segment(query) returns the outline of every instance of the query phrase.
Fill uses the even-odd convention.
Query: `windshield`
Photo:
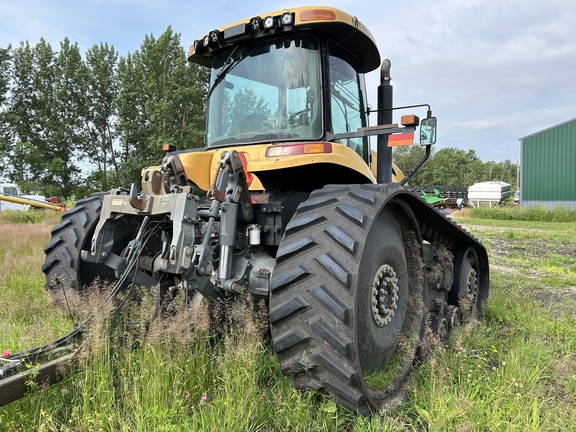
[[[207,146],[233,143],[319,139],[322,134],[320,79],[320,64],[318,44],[315,39],[296,37],[285,40],[237,47],[214,57],[211,75],[208,108]]]

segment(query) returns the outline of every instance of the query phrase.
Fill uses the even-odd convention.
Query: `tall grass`
[[[43,290],[44,278],[40,270],[44,260],[43,248],[49,239],[50,228],[59,220],[60,215],[56,213],[31,211],[27,212],[11,211],[0,212],[0,349],[14,351],[32,347],[39,343],[47,342],[70,327],[70,322],[65,315],[51,307],[47,307],[50,303],[50,296]],[[27,221],[29,215],[33,215],[34,222]]]
[[[531,207],[524,209],[520,209],[517,207],[478,207],[469,209],[470,217],[481,219],[508,220],[542,222],[576,222],[576,211],[569,208],[555,208]]]
[[[95,321],[83,348],[78,373],[56,386],[37,389],[25,398],[0,409],[0,423],[6,430],[41,431],[441,431],[543,431],[576,430],[576,306],[569,302],[558,305],[553,315],[529,294],[538,289],[537,280],[527,279],[521,274],[493,271],[490,294],[484,323],[471,324],[454,331],[446,345],[434,352],[429,362],[418,368],[412,377],[413,388],[404,404],[395,410],[363,417],[342,408],[320,393],[296,391],[281,373],[266,332],[266,317],[247,300],[227,304],[219,311],[204,303],[194,306],[178,301],[174,312],[144,328],[124,325],[128,320],[133,324],[148,316],[147,308],[154,302],[154,293],[141,293],[139,302],[129,315],[110,318],[101,313]],[[70,324],[62,312],[51,307],[50,299],[43,291],[43,279],[39,270],[43,259],[42,246],[48,240],[49,221],[23,225],[1,221],[0,226],[0,262],[5,270],[0,279],[0,318],[0,350],[22,348],[50,338]],[[110,309],[95,290],[85,303],[89,311]]]

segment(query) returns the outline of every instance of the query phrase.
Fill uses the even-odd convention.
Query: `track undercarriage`
[[[223,159],[217,177],[205,200],[187,190],[154,196],[119,190],[107,195],[100,194],[84,200],[63,216],[62,222],[52,230],[52,239],[46,247],[47,258],[44,267],[50,289],[57,293],[63,288],[81,289],[97,277],[115,282],[111,297],[135,284],[159,290],[162,296],[177,286],[190,296],[197,291],[210,301],[245,293],[268,302],[272,342],[282,369],[298,389],[322,389],[344,406],[365,414],[398,403],[414,363],[425,356],[430,337],[444,337],[463,321],[480,318],[488,290],[488,265],[486,253],[480,243],[414,194],[397,185],[331,185],[309,193],[243,194],[248,189],[234,150]]]

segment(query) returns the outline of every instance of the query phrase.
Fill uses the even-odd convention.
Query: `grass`
[[[540,222],[576,222],[576,211],[569,208],[556,208],[534,207],[524,209],[515,206],[511,207],[494,207],[496,208],[483,207],[473,208],[469,210],[472,217],[486,219],[512,221],[510,220]]]
[[[576,286],[573,273],[576,233],[572,223],[491,220],[475,217],[457,219],[487,245],[492,263],[490,295],[483,324],[467,325],[453,332],[447,346],[435,351],[428,362],[416,370],[407,400],[396,410],[362,417],[342,408],[320,393],[296,391],[282,374],[268,340],[262,336],[266,319],[248,312],[253,309],[241,302],[230,306],[231,326],[222,338],[212,339],[206,305],[194,310],[181,306],[173,317],[154,323],[148,332],[129,330],[108,320],[96,322],[85,347],[79,372],[58,385],[38,390],[24,398],[0,409],[0,424],[5,430],[72,431],[367,431],[543,431],[576,430],[576,306],[573,299],[554,303],[551,293]],[[16,350],[30,347],[64,333],[72,325],[65,313],[52,307],[49,296],[43,292],[43,279],[40,269],[53,218],[25,223],[9,221],[0,216],[0,293],[0,349]],[[92,307],[102,308],[95,293]]]

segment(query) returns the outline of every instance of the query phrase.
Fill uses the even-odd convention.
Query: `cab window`
[[[365,109],[363,97],[363,80],[361,80],[356,66],[357,62],[350,53],[339,46],[335,45],[329,48],[329,65],[331,129],[334,134],[343,133],[354,132],[358,129],[366,126]],[[350,147],[361,155],[366,138],[354,138],[336,141]]]

